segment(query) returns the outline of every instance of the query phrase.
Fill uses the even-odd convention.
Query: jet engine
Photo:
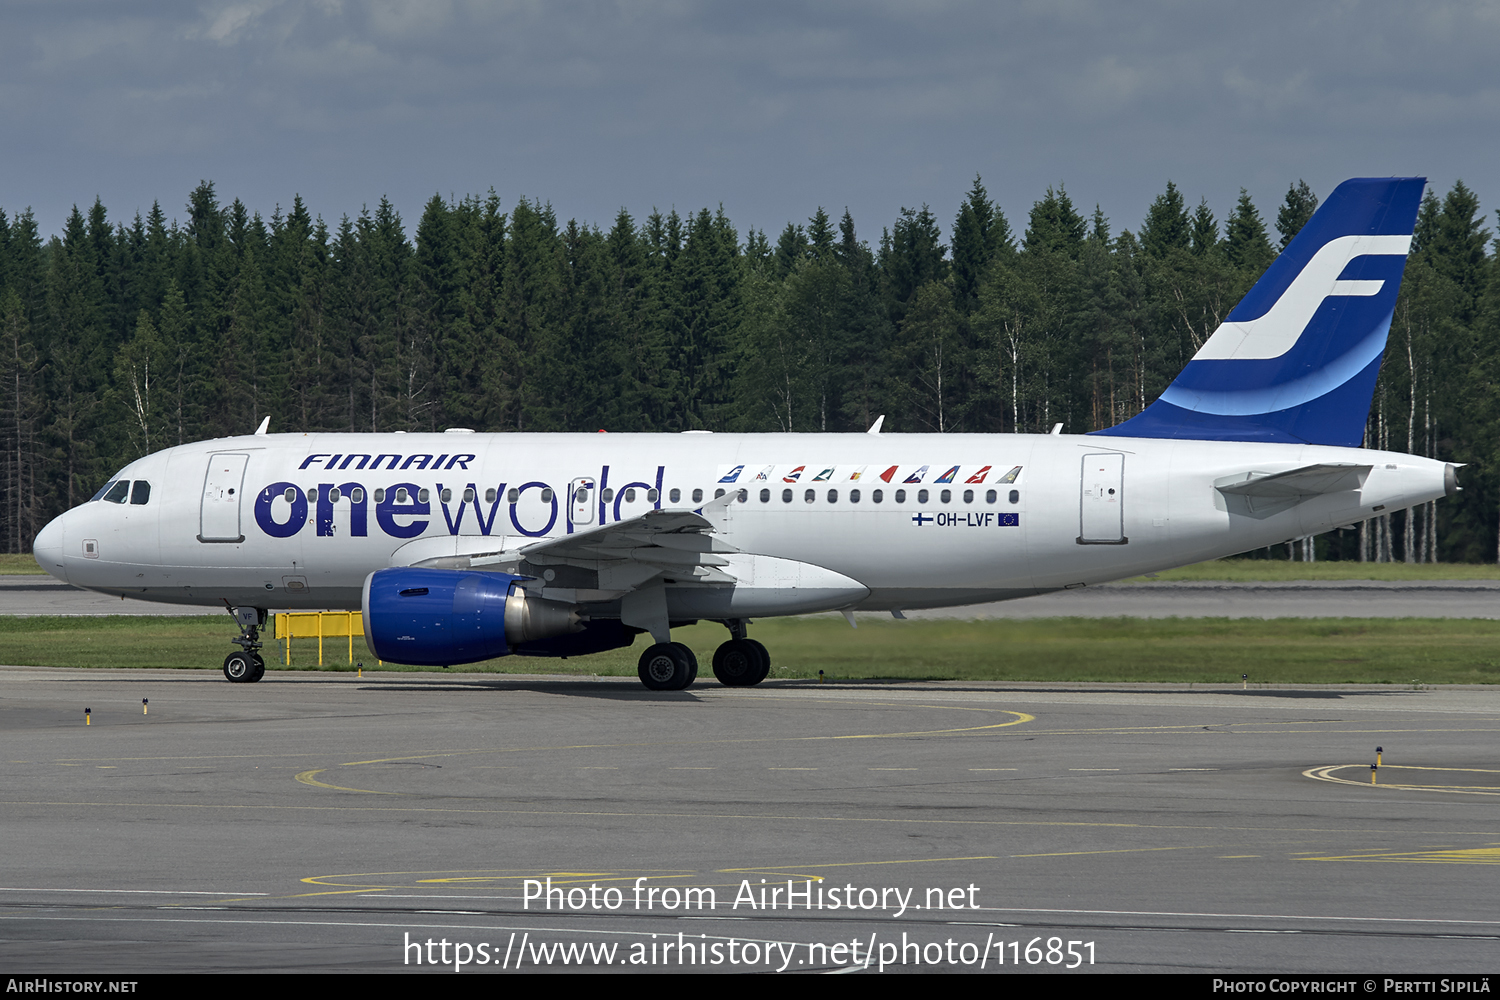
[[[518,584],[524,578],[505,573],[397,567],[375,571],[365,580],[362,603],[365,636],[370,649],[383,660],[416,665],[444,666],[475,662],[512,653],[518,645],[583,631],[585,621],[575,606],[528,595]]]

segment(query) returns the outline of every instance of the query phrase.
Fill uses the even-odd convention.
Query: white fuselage
[[[737,590],[759,591],[755,614],[817,611],[798,597],[776,598],[797,586],[755,567],[751,555],[831,570],[868,592],[828,599],[843,608],[879,610],[948,606],[1020,597],[1224,556],[1325,531],[1445,495],[1445,463],[1413,456],[1335,447],[1062,435],[450,434],[286,434],[220,439],[169,449],[131,463],[115,477],[152,484],[145,504],[92,501],[59,516],[36,540],[36,558],[47,571],[80,587],[142,599],[183,604],[358,609],[364,580],[377,569],[483,552],[516,551],[540,539],[588,531],[659,508],[699,509],[719,490],[749,492],[714,518]],[[1239,509],[1215,487],[1252,473],[1272,474],[1320,463],[1372,466],[1361,488],[1315,496],[1269,514]],[[677,616],[673,582],[667,596]]]

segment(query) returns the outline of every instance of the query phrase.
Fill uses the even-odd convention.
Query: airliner
[[[849,434],[684,434],[365,433],[251,434],[171,448],[130,463],[88,501],[50,522],[35,539],[34,556],[47,572],[80,588],[142,600],[229,608],[241,629],[222,671],[233,682],[257,682],[266,669],[259,651],[269,609],[360,609],[369,648],[384,661],[458,666],[505,655],[580,656],[652,640],[639,659],[639,678],[651,690],[683,689],[697,678],[697,658],[670,630],[702,619],[724,624],[729,635],[712,657],[715,677],[726,686],[752,686],[768,676],[772,657],[747,631],[754,619],[825,612],[903,611],[1014,599],[1123,578],[1309,536],[1457,492],[1454,464],[1360,448],[1425,179],[1421,178],[1350,179],[1336,189],[1158,399],[1120,425],[1088,434],[939,434]]]

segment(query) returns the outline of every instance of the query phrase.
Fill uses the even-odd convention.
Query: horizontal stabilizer
[[[1283,500],[1361,489],[1373,466],[1348,463],[1330,463],[1313,465],[1276,474],[1250,473],[1240,482],[1216,486],[1221,493],[1266,499]]]

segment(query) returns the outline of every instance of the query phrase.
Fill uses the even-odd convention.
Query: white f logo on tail
[[[1256,319],[1238,322],[1223,322],[1192,360],[1256,360],[1277,358],[1291,350],[1325,299],[1330,296],[1373,296],[1381,290],[1385,280],[1337,280],[1352,259],[1367,255],[1406,255],[1410,249],[1411,235],[1352,235],[1333,239],[1321,247],[1267,312]]]

